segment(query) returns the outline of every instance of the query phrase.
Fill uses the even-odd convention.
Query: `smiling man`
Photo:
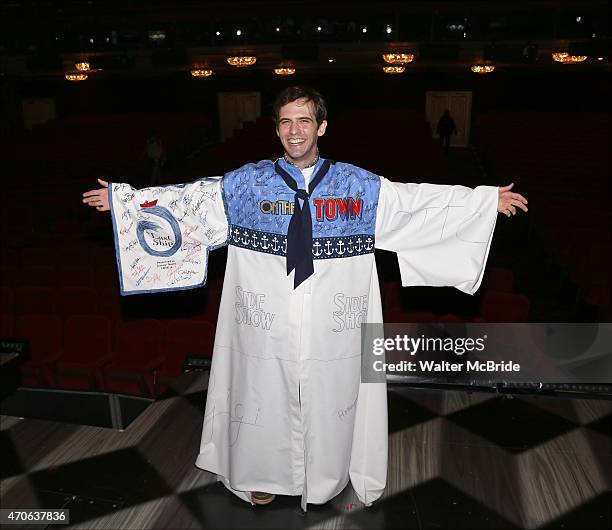
[[[519,208],[527,211],[525,198],[505,188],[395,183],[353,165],[320,158],[316,143],[327,127],[325,102],[316,90],[292,86],[281,93],[273,106],[277,132],[285,151],[283,158],[248,164],[219,178],[204,178],[189,184],[135,190],[126,184],[113,183],[84,194],[84,202],[102,211],[112,210],[122,295],[199,287],[205,283],[209,251],[225,244],[229,247],[197,467],[213,472],[234,495],[256,504],[268,504],[276,494],[301,496],[301,507],[328,502],[350,482],[361,502],[368,506],[384,493],[387,470],[387,415],[386,384],[361,382],[361,322],[383,322],[374,251],[379,248],[397,252],[403,286],[453,286],[472,295],[481,283],[498,212],[513,216]]]
[[[285,159],[291,163],[302,169],[313,166],[318,156],[317,143],[319,137],[324,135],[327,127],[325,104],[321,98],[311,97],[307,94],[297,99],[291,99],[302,93],[298,92],[285,91],[276,101],[274,107],[275,118],[277,127],[277,133],[285,150]]]

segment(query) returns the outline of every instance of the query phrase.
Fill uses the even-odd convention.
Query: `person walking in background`
[[[445,150],[446,153],[448,154],[451,138],[451,133],[457,135],[457,129],[454,121],[448,109],[446,109],[439,120],[437,126],[436,130],[439,136],[441,145]]]
[[[148,185],[153,186],[158,186],[161,182],[161,175],[162,169],[165,159],[163,146],[161,138],[157,130],[151,130],[147,141],[145,150],[146,164],[146,171],[145,173]]]

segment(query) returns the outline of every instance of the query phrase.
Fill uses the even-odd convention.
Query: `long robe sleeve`
[[[122,295],[187,289],[201,286],[206,282],[208,252],[225,244],[228,237],[228,221],[223,202],[220,178],[206,178],[191,183],[147,188],[139,190],[133,188],[128,184],[110,183],[109,188],[109,202],[111,209],[117,260]]]
[[[468,294],[474,294],[480,285],[489,251],[497,217],[498,187],[480,186],[473,189],[462,186],[398,183],[382,178],[376,229],[376,248],[397,252],[402,286],[452,286]]]

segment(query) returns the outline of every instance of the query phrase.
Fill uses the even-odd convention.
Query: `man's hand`
[[[509,217],[517,213],[516,206],[526,212],[528,211],[526,198],[520,194],[509,191],[515,185],[512,182],[510,185],[499,188],[498,212],[503,213]]]
[[[88,205],[94,207],[99,211],[106,211],[110,210],[108,198],[108,182],[98,179],[98,182],[104,187],[97,189],[88,191],[83,194],[83,202]]]

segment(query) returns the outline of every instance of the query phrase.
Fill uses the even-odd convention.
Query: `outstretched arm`
[[[496,186],[479,186],[474,189],[461,186],[403,183],[392,182],[381,177],[381,186],[377,216],[376,247],[397,253],[403,286],[452,286],[468,294],[474,294],[479,287],[487,259],[498,214],[499,192]]]
[[[526,212],[528,211],[527,205],[528,201],[523,195],[509,191],[514,187],[514,182],[509,185],[499,188],[499,198],[497,211],[504,214],[509,217],[517,213],[516,206]]]
[[[96,208],[99,211],[110,211],[108,187],[110,185],[105,180],[97,179],[98,181],[103,187],[83,193],[83,203]]]
[[[83,194],[83,202],[101,212],[110,210],[112,221],[122,295],[183,289],[201,286],[205,283],[209,251],[225,244],[228,236],[228,221],[222,197],[222,182],[220,178],[202,178],[190,183],[135,189],[127,183],[111,183],[98,179],[101,188],[90,190]]]

